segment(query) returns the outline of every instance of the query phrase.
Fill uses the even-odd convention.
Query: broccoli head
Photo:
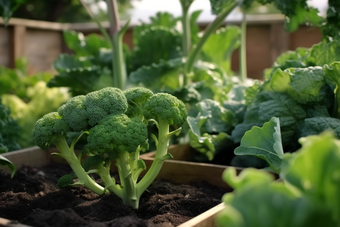
[[[128,109],[126,113],[129,117],[138,117],[141,119],[143,119],[142,107],[145,102],[149,98],[153,95],[152,91],[146,88],[140,87],[135,87],[125,90],[124,92],[127,99],[128,105]]]
[[[167,122],[168,125],[172,125],[181,126],[186,121],[187,115],[187,111],[185,106],[183,102],[178,99],[174,96],[166,93],[157,93],[151,97],[145,102],[144,106],[144,110],[143,115],[148,119],[154,119],[159,122]]]
[[[35,142],[39,147],[43,149],[47,149],[50,145],[50,144],[62,139],[66,136],[66,133],[70,131],[70,127],[69,126],[61,116],[56,112],[52,112],[45,115],[40,119],[36,122],[33,132],[33,138]]]
[[[86,97],[83,95],[79,95],[81,96],[76,96],[69,100],[63,105],[58,109],[58,114],[63,117],[66,122],[68,123],[72,130],[76,131],[80,131],[85,130],[88,128],[87,112],[84,103]]]
[[[148,137],[147,127],[140,119],[136,118],[130,118],[124,114],[117,115],[110,115],[101,120],[99,124],[89,130],[89,134],[87,138],[87,143],[85,151],[94,154],[102,154],[107,153],[111,159],[116,159],[120,152],[126,152],[131,153],[136,151],[138,147],[144,144]]]
[[[127,111],[128,105],[127,100],[125,96],[123,91],[117,88],[108,87],[103,89],[89,93],[86,96],[84,102],[88,117],[88,122],[90,126],[94,126],[102,119],[108,115],[113,114],[115,115],[124,113]]]

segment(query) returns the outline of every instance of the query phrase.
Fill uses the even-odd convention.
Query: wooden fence
[[[85,34],[96,33],[100,33],[95,23],[83,23],[79,24],[59,23],[37,21],[13,18],[9,20],[9,25],[5,27],[0,17],[0,66],[14,67],[15,58],[24,57],[28,59],[31,72],[48,71],[52,70],[52,64],[60,53],[69,52],[63,40],[62,34],[64,30],[74,30]],[[248,17],[248,22],[246,34],[247,56],[247,69],[249,77],[261,79],[264,68],[271,67],[277,56],[283,52],[289,50],[294,50],[298,47],[309,47],[321,41],[321,34],[319,29],[302,26],[296,31],[292,33],[285,32],[283,27],[284,19],[282,15],[255,15]],[[124,42],[132,47],[132,30],[133,24],[124,36]],[[232,58],[232,69],[238,72],[238,51],[235,51]],[[225,25],[233,24],[237,25],[241,24],[239,20],[226,20]],[[200,27],[203,29],[208,25],[201,22]],[[103,23],[104,27],[108,28],[108,23]]]

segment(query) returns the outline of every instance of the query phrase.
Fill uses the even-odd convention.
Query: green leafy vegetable
[[[271,168],[279,174],[282,162],[283,151],[281,139],[280,124],[278,118],[273,117],[270,121],[264,124],[262,128],[257,127],[253,127],[250,131],[246,132],[241,141],[241,145],[233,151],[237,155],[253,155],[257,157],[261,158],[265,160],[269,163]]]
[[[234,188],[233,193],[226,194],[223,198],[226,207],[223,211],[219,213],[217,220],[218,226],[222,227],[227,226],[242,227],[291,226],[301,227],[306,226],[338,226],[340,206],[338,193],[340,185],[340,178],[338,177],[340,172],[340,152],[339,141],[335,139],[331,132],[326,132],[316,136],[310,136],[300,139],[302,146],[297,152],[284,155],[280,174],[283,182],[274,182],[272,175],[267,172],[250,168],[242,171],[238,177],[234,168],[227,169],[223,174],[223,180]]]

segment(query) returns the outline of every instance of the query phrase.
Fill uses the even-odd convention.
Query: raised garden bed
[[[62,163],[63,161],[57,157],[49,155],[56,150],[43,151],[38,146],[9,153],[4,155],[9,159],[20,169],[14,179],[4,177],[0,180],[3,181],[2,185],[6,185],[12,182],[16,184],[13,188],[11,196],[20,195],[22,201],[26,202],[26,208],[22,211],[18,211],[19,216],[29,212],[29,217],[25,219],[29,224],[36,223],[32,221],[38,211],[44,213],[45,217],[40,223],[43,225],[34,224],[33,226],[46,226],[47,224],[43,222],[53,217],[58,217],[54,222],[61,223],[61,220],[58,215],[65,213],[75,216],[67,221],[79,222],[83,227],[87,222],[92,226],[123,226],[122,223],[116,225],[111,221],[111,217],[119,213],[123,213],[123,209],[119,209],[115,211],[110,211],[118,204],[123,204],[120,200],[112,195],[99,196],[82,187],[70,187],[63,189],[59,189],[55,187],[56,182],[61,175],[72,171]],[[207,164],[183,162],[175,160],[167,160],[164,165],[156,180],[145,194],[141,208],[136,212],[129,208],[123,208],[127,212],[124,216],[131,213],[132,217],[132,221],[139,224],[131,226],[151,226],[158,223],[156,226],[172,226],[171,223],[175,226],[185,227],[203,226],[205,227],[214,226],[214,216],[224,207],[220,200],[222,195],[226,192],[232,190],[221,180],[221,175],[226,166],[220,166]],[[13,220],[16,215],[7,213],[14,213],[3,207],[0,215],[8,219],[2,219],[0,223],[5,226],[12,226],[6,222],[13,224],[9,219]],[[150,210],[152,207],[162,213],[154,217],[148,222],[142,217],[150,214],[143,214],[144,209]],[[100,214],[106,213],[109,217],[109,220],[103,219],[99,222],[93,222],[99,219],[92,217],[96,211],[101,209]],[[57,211],[49,211],[53,204],[67,204],[68,208]],[[188,218],[188,214],[182,210],[191,204],[190,213],[194,213],[201,209],[198,216],[192,218]],[[209,206],[206,212],[202,211],[204,205],[198,205],[197,200],[193,196],[196,194],[203,199],[203,204]],[[147,166],[151,166],[152,160],[149,154],[141,155]],[[170,184],[163,181],[174,183],[175,187],[175,193],[171,194],[167,188]],[[173,208],[183,214],[184,218],[181,220],[179,214],[172,214],[169,208]],[[46,204],[40,206],[36,203],[45,197],[50,201]],[[170,195],[176,198],[182,198],[183,202],[170,201]],[[176,153],[178,146],[173,146],[168,150],[172,153]],[[27,183],[20,183],[23,179],[32,177],[31,181]],[[85,213],[87,217],[80,218],[77,213]],[[208,189],[199,190],[193,187],[201,188],[207,184]],[[47,179],[48,172],[53,174],[51,179]],[[10,196],[2,189],[0,194]],[[46,193],[42,192],[42,188],[50,190]],[[70,206],[76,204],[74,210],[70,210]],[[67,202],[62,202],[61,198],[67,198]],[[15,205],[10,205],[8,209],[14,209]],[[119,221],[127,222],[125,217]],[[105,206],[97,208],[95,204]],[[58,174],[59,168],[64,172]],[[184,189],[177,188],[181,185]],[[76,227],[76,222],[71,224]],[[201,194],[209,192],[213,194]],[[0,169],[6,170],[4,166]],[[53,169],[47,166],[53,166]],[[109,213],[106,209],[110,209]],[[21,220],[25,220],[20,216]],[[161,191],[156,191],[160,188]],[[181,153],[181,146],[179,150]]]

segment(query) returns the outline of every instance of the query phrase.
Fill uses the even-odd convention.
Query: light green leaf
[[[241,141],[241,145],[233,151],[237,155],[253,155],[263,159],[267,161],[272,169],[279,174],[280,170],[283,156],[283,151],[281,139],[280,123],[278,118],[273,117],[270,121],[264,124],[262,128],[257,127],[253,127],[250,131],[246,132],[244,136]]]
[[[340,185],[340,142],[334,139],[334,135],[330,132],[325,132],[318,136],[310,136],[299,139],[302,145],[302,148],[295,153],[285,157],[282,167],[281,174],[280,173],[281,178],[293,185],[303,192],[303,194],[315,201],[319,202],[319,204],[324,204],[333,211],[333,219],[340,223],[340,201],[339,197]]]
[[[330,81],[331,84],[332,82],[335,86],[334,92],[335,96],[333,111],[332,116],[339,118],[340,118],[340,88],[339,90],[340,82],[340,62],[338,61],[339,62],[334,62],[329,65],[328,64],[324,65],[323,69],[324,71],[326,80]]]
[[[326,64],[330,64],[335,61],[340,61],[340,41],[338,40],[334,40],[330,42],[324,42],[317,44],[313,45],[313,46],[310,53],[311,59],[317,66],[323,66]]]
[[[10,168],[11,172],[11,178],[13,178],[16,172],[16,168],[14,164],[8,159],[1,155],[0,156],[0,165],[6,165]]]
[[[324,97],[321,91],[325,84],[324,73],[322,67],[309,67],[307,68],[293,68],[282,71],[281,69],[276,70],[272,76],[270,83],[271,88],[275,91],[279,92],[283,92],[288,94],[297,102],[303,104],[314,104],[321,101]]]
[[[232,71],[231,70],[231,57],[234,50],[240,46],[240,28],[236,26],[228,26],[217,30],[215,34],[211,34],[207,40],[202,48],[203,60],[214,63],[222,67],[227,74],[230,75]]]

